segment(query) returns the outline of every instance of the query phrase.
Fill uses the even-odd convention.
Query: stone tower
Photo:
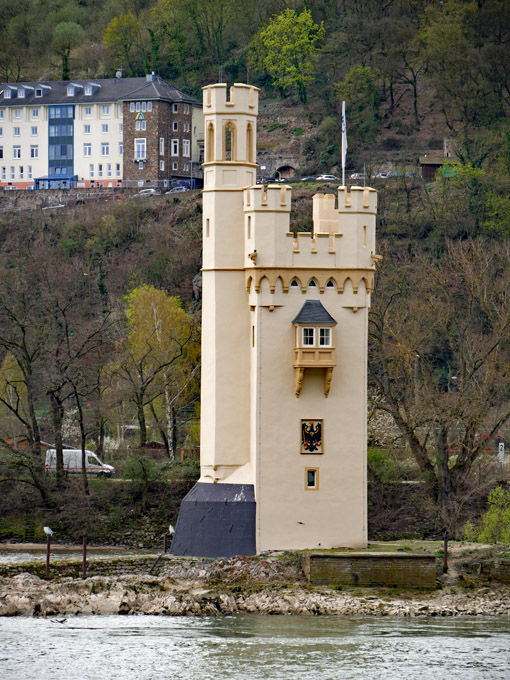
[[[258,105],[258,88],[235,83],[228,96],[225,83],[204,87],[205,150],[203,209],[203,276],[201,478],[182,503],[172,550],[173,554],[211,556],[250,554],[267,550],[366,546],[366,367],[369,306],[376,261],[375,247],[376,191],[366,187],[339,187],[338,195],[318,194],[313,197],[313,231],[294,234],[290,226],[291,188],[283,185],[256,186],[256,124]]]

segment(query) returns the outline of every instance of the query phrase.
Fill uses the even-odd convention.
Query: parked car
[[[360,173],[356,172],[350,175],[350,179],[363,180],[367,179],[367,175],[364,173]]]
[[[314,176],[304,176],[306,177],[302,177],[300,181],[303,182],[314,182],[316,181],[316,177]]]
[[[187,187],[181,186],[176,186],[169,190],[170,191],[165,192],[165,194],[173,194],[185,192],[189,190]]]
[[[386,178],[391,179],[400,178],[404,177],[404,173],[396,171],[389,171],[386,176]]]
[[[87,474],[95,476],[112,477],[115,473],[115,469],[112,465],[104,464],[93,451],[85,450],[85,462]],[[71,474],[79,474],[82,470],[82,451],[79,449],[63,449],[63,467],[65,472]],[[52,472],[56,472],[56,449],[48,449],[46,453],[45,470],[47,473]]]
[[[140,191],[139,191],[137,195],[140,196],[160,195],[158,194],[161,193],[154,188],[147,188]]]
[[[318,181],[340,181],[339,178],[333,175],[328,174],[324,174],[315,178],[317,182]]]

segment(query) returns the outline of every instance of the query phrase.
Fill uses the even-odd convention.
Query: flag
[[[342,185],[346,186],[345,185],[345,167],[347,148],[348,148],[346,126],[345,105],[345,101],[342,101],[342,130],[341,149],[342,171]]]

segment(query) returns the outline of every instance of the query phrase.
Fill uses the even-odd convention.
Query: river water
[[[66,619],[62,624],[56,620],[29,618],[0,619],[0,679],[5,680],[152,680],[171,678],[186,680],[257,680],[261,679],[282,680],[373,680],[444,680],[510,679],[510,620],[501,618],[438,619],[434,618],[402,619],[374,618],[345,619],[340,617],[260,616],[213,618],[162,617],[80,616]]]

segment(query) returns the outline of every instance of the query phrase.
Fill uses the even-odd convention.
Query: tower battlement
[[[290,212],[291,206],[291,192],[290,187],[283,185],[270,185],[268,186],[258,185],[245,189],[243,198],[245,212],[250,212],[254,211],[259,212],[263,211],[268,212]]]
[[[244,84],[236,83],[230,87],[227,98],[227,85],[223,83],[217,83],[203,88],[204,96],[204,117],[210,114],[225,113],[258,115],[258,96],[259,88]]]
[[[353,186],[348,192],[347,187],[339,187],[338,192],[338,210],[341,212],[375,214],[377,209],[377,192],[374,188]]]

